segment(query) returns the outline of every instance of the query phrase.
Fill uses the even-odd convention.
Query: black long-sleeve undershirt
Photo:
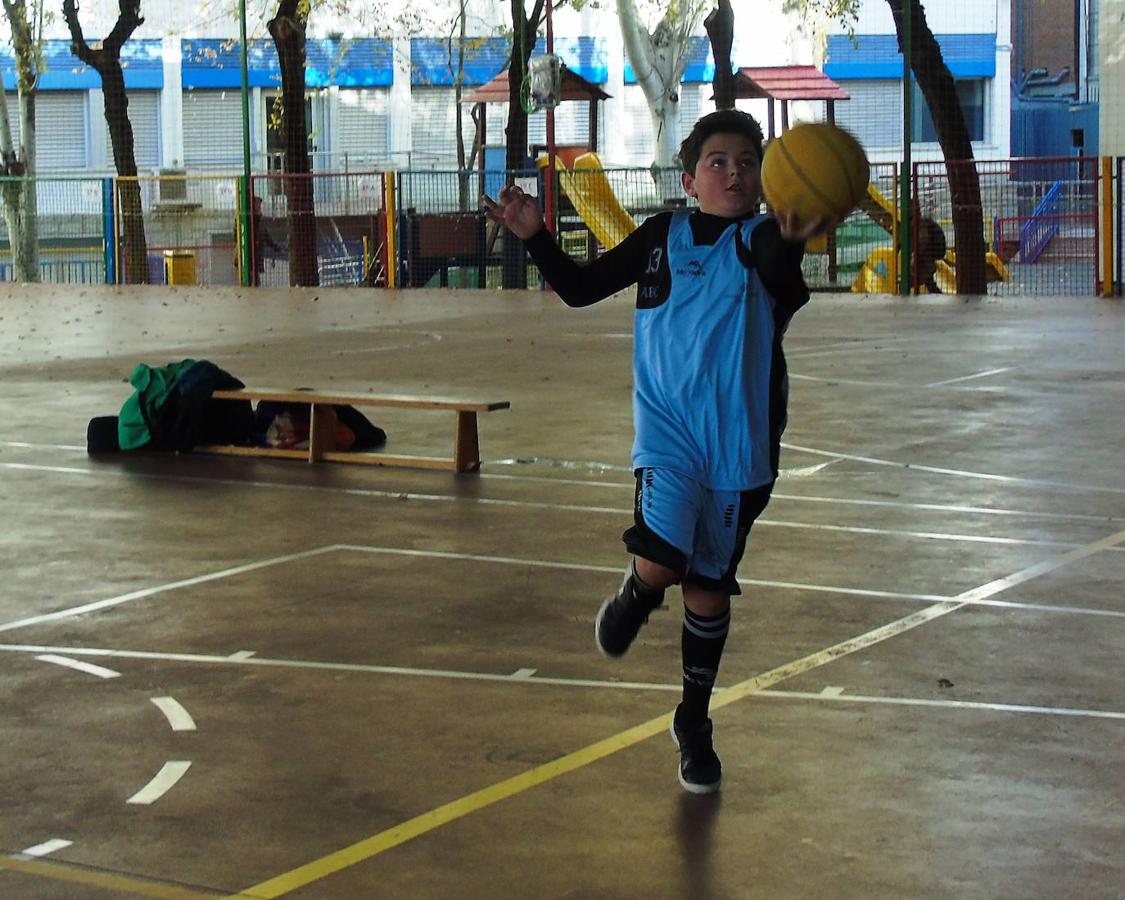
[[[572,307],[588,306],[637,283],[637,303],[643,307],[659,305],[669,294],[671,283],[667,252],[653,255],[655,248],[666,248],[672,212],[665,212],[649,218],[619,244],[589,263],[581,265],[564,253],[551,234],[544,229],[524,243],[546,280],[565,303]],[[744,264],[757,269],[765,287],[778,302],[795,310],[808,300],[809,293],[801,272],[804,245],[783,240],[776,219],[766,218],[755,228],[749,252],[739,241],[739,254]],[[691,212],[689,221],[696,245],[712,245],[730,225],[732,220],[696,211]],[[649,265],[653,258],[660,259],[656,267]]]

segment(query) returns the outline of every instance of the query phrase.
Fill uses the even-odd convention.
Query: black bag
[[[118,437],[118,416],[100,416],[90,419],[87,429],[87,451],[89,455],[95,455],[120,452],[120,447]]]

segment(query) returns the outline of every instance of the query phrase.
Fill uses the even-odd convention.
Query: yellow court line
[[[245,889],[233,897],[276,898],[356,864],[465,816],[646,740],[669,728],[673,713],[669,712],[546,764],[458,799],[323,857]],[[971,602],[1003,591],[1053,571],[1071,562],[1124,543],[1124,530],[967,591],[948,601],[943,601],[875,629],[749,679],[717,693],[711,705],[712,709],[721,708],[797,675],[898,635],[962,608]]]
[[[536,768],[458,799],[356,843],[242,891],[238,897],[275,898],[370,858],[448,823],[642,742],[670,728],[673,713],[669,712]],[[717,694],[711,705],[712,709],[722,707],[775,684],[891,637],[960,608],[964,603],[942,602],[864,634],[746,680]]]
[[[166,900],[199,900],[224,896],[217,892],[205,892],[103,871],[94,870],[52,861],[33,859],[28,860],[0,857],[0,869],[23,874],[120,892],[142,897],[159,898]]]

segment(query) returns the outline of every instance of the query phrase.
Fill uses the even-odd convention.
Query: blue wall
[[[1098,104],[1076,104],[1068,98],[1023,98],[1013,93],[1012,110],[1011,150],[1013,157],[1073,157],[1080,152],[1072,143],[1072,129],[1084,129],[1084,144],[1081,151],[1084,156],[1097,156],[1099,147]]]

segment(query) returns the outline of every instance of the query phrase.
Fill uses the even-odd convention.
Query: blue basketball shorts
[[[680,573],[682,580],[712,591],[725,591],[731,594],[741,593],[736,577],[736,570],[744,552],[751,527],[767,506],[774,482],[747,491],[716,491],[685,475],[668,469],[643,468],[636,471],[634,525],[623,534],[623,541],[631,553]]]

